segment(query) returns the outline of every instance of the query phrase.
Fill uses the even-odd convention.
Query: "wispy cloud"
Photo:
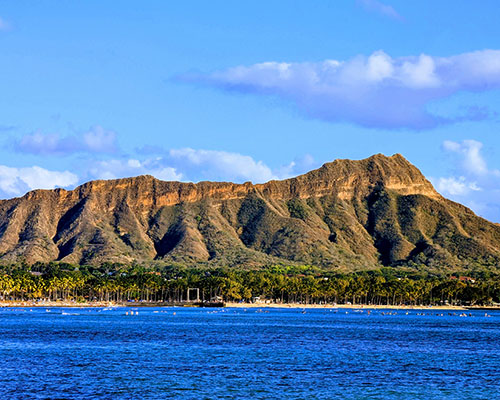
[[[180,81],[189,82],[242,93],[277,96],[292,103],[305,115],[331,122],[351,122],[365,127],[394,129],[405,128],[419,130],[459,121],[484,119],[490,116],[487,110],[470,108],[465,114],[447,117],[434,114],[428,110],[428,105],[433,101],[447,98],[459,92],[481,92],[500,88],[500,50],[484,50],[447,57],[435,57],[423,54],[416,56],[393,58],[381,50],[367,57],[361,55],[345,61],[331,60],[315,63],[290,63],[268,62],[246,66],[239,66],[207,74],[194,74],[179,76]]]
[[[403,17],[391,6],[385,4],[377,0],[356,0],[356,4],[361,7],[367,11],[374,12],[387,17],[398,20],[403,20]]]
[[[90,171],[90,177],[95,178],[106,179],[145,174],[149,174],[163,180],[178,180],[189,181],[212,180],[224,180],[238,182],[250,181],[257,182],[263,182],[278,178],[269,167],[260,161],[255,161],[252,157],[235,153],[211,150],[197,150],[189,148],[167,150],[159,156],[147,157],[141,160],[137,159],[118,159],[98,162]]]
[[[230,152],[210,150],[197,150],[188,148],[169,150],[165,157],[165,161],[176,166],[177,169],[183,171],[185,176],[194,177],[203,180],[227,180],[239,182],[244,181],[264,182],[272,179],[276,179],[277,177],[270,168],[261,161],[257,161],[249,156]]]
[[[260,183],[275,179],[282,179],[301,174],[314,167],[316,163],[310,155],[297,158],[289,164],[273,169],[261,161],[256,160],[250,156],[237,153],[217,150],[210,150],[186,148],[164,150],[156,148],[143,148],[138,152],[142,154],[142,159],[117,159],[97,162],[89,169],[89,178],[109,179],[144,174],[149,174],[163,180],[178,180],[195,182],[204,180],[219,181],[230,181],[240,183],[247,181],[255,183]]]
[[[483,146],[481,142],[474,140],[465,140],[461,142],[449,141],[443,141],[443,148],[446,152],[455,154],[459,156],[459,161],[460,169],[470,176],[482,176],[491,172],[488,168],[486,162],[481,154],[481,150]]]
[[[171,181],[197,182],[206,180],[211,181],[228,181],[239,183],[250,181],[254,183],[261,183],[276,179],[283,179],[302,174],[318,166],[316,162],[309,154],[296,158],[288,164],[272,168],[248,155],[226,151],[185,148],[173,149],[164,149],[156,147],[145,147],[137,150],[137,157],[132,157],[118,154],[116,158],[101,160],[90,157],[90,161],[74,166],[79,175],[66,171],[53,171],[37,166],[25,168],[15,168],[0,165],[0,198],[7,198],[21,195],[30,190],[37,189],[49,189],[57,187],[71,188],[86,181],[96,179],[114,179],[144,175],[151,175],[161,180]]]
[[[437,190],[444,195],[449,197],[472,208],[476,212],[484,217],[496,222],[500,222],[500,170],[489,167],[482,153],[483,143],[475,140],[465,140],[460,142],[450,141],[445,141],[442,147],[443,151],[448,155],[452,156],[453,168],[453,172],[451,176],[437,178],[431,179]]]
[[[10,125],[4,125],[0,124],[0,132],[7,132],[12,131],[16,129],[16,126]]]
[[[177,172],[175,168],[164,165],[161,159],[152,159],[140,160],[132,158],[127,159],[114,159],[94,162],[89,171],[89,177],[92,179],[113,179],[143,175],[152,175],[159,179],[167,181],[178,181],[183,179],[183,175]]]
[[[69,187],[78,183],[78,176],[68,171],[53,171],[37,166],[19,168],[9,167],[4,165],[0,165],[0,198],[7,198],[21,195],[30,190],[37,189],[53,189],[57,187]]]
[[[117,151],[116,135],[115,132],[97,126],[92,128],[80,135],[61,136],[58,134],[43,134],[39,132],[23,136],[20,140],[16,141],[14,146],[16,150],[20,152],[41,155],[69,155],[82,152],[93,153],[112,153]]]
[[[11,29],[11,24],[9,22],[4,19],[0,17],[0,31],[7,31]]]
[[[283,179],[300,175],[310,171],[311,170],[319,167],[317,161],[309,154],[304,154],[306,155],[299,156],[289,163],[280,167],[275,170],[275,174],[280,178],[278,179]]]
[[[473,191],[481,191],[482,189],[478,187],[476,182],[468,182],[464,176],[457,177],[442,177],[435,181],[436,189],[441,193],[447,195],[456,196],[460,196],[469,195]]]

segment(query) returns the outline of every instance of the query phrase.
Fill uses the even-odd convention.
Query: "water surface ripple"
[[[466,318],[440,311],[425,312],[413,310],[409,312],[377,310],[368,315],[366,311],[318,309],[303,311],[296,309],[219,309],[151,308],[126,309],[86,309],[0,308],[0,399],[154,399],[161,398],[194,399],[495,399],[500,395],[500,311],[474,312]]]

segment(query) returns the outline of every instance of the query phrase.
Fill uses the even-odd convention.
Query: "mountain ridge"
[[[116,190],[127,184],[142,180],[168,183],[183,189],[188,190],[189,188],[200,187],[204,190],[208,186],[213,186],[227,188],[245,188],[249,189],[254,188],[266,191],[271,191],[273,186],[303,179],[314,174],[318,174],[340,163],[357,163],[375,161],[382,159],[392,159],[402,161],[414,170],[425,183],[418,184],[422,186],[428,185],[426,195],[435,197],[440,196],[420,172],[400,154],[395,154],[391,157],[387,157],[381,154],[376,154],[367,158],[361,160],[339,159],[324,164],[319,168],[294,177],[281,180],[271,180],[265,183],[253,184],[251,182],[237,183],[222,181],[202,181],[195,183],[190,182],[168,181],[161,180],[151,175],[141,175],[132,177],[104,180],[93,180],[84,183],[71,190],[67,190],[62,188],[52,189],[38,189],[27,192],[24,196],[11,199],[6,199],[0,200],[0,205],[4,202],[22,198],[35,199],[38,193],[46,193],[51,192],[62,193],[63,196],[77,192],[84,193],[90,190],[105,186],[114,185]],[[397,185],[385,185],[390,189],[398,189]],[[401,189],[409,190],[408,185],[401,185]],[[185,201],[185,199],[180,199],[177,201]]]
[[[259,184],[203,181],[194,183],[159,180],[149,175],[111,180],[90,181],[72,189],[36,190],[14,199],[0,200],[0,262],[16,262],[57,261],[94,264],[105,262],[142,263],[179,263],[191,265],[219,265],[253,267],[273,263],[308,263],[330,268],[353,270],[372,268],[382,265],[414,264],[429,268],[476,265],[497,267],[500,256],[500,227],[477,216],[470,210],[441,196],[417,168],[399,154],[388,157],[380,153],[361,160],[336,160],[299,176]]]

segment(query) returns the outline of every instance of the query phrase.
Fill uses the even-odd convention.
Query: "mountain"
[[[381,266],[410,265],[425,268],[458,269],[482,266],[498,268],[500,261],[500,226],[484,220],[465,207],[442,197],[416,167],[399,154],[388,157],[378,154],[363,160],[337,160],[295,178],[261,184],[214,182],[185,183],[160,181],[151,176],[88,182],[71,191],[60,189],[31,191],[23,197],[0,201],[0,263],[48,261],[60,261],[83,264],[98,264],[106,262],[202,265],[252,267],[273,263],[310,264],[343,270],[371,269]]]

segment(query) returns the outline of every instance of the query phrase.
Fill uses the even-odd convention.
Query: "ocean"
[[[472,311],[461,317],[461,311],[382,310],[324,309],[226,308],[222,309],[178,308],[1,308],[0,313],[0,399],[350,399],[500,399],[500,311]]]

